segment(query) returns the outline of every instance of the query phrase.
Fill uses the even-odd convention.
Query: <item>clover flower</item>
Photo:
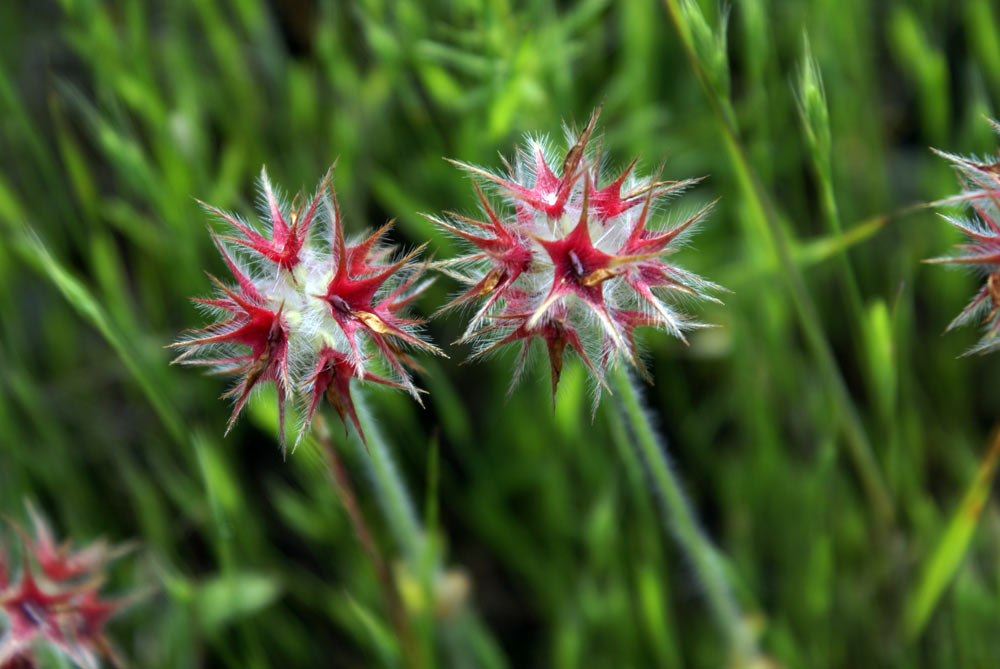
[[[529,138],[502,175],[464,162],[450,161],[471,174],[483,216],[483,220],[451,212],[426,218],[466,242],[471,252],[458,258],[435,263],[436,269],[470,286],[441,310],[479,303],[461,340],[477,343],[471,359],[479,358],[507,344],[521,344],[511,390],[523,371],[531,343],[537,338],[546,343],[554,398],[567,348],[575,352],[602,386],[605,370],[621,356],[648,378],[635,344],[634,328],[642,326],[664,329],[685,342],[684,332],[705,326],[678,310],[675,298],[683,295],[718,301],[706,293],[721,288],[665,260],[710,212],[713,202],[676,224],[662,229],[652,223],[663,202],[700,180],[667,181],[634,175],[637,158],[612,179],[603,170],[600,147],[594,150],[591,141],[600,109],[596,110],[581,133],[566,127],[569,149],[558,157],[545,139]],[[501,206],[492,205],[479,184],[487,186],[501,199]]]
[[[39,644],[47,645],[65,656],[79,667],[90,668],[99,666],[98,660],[103,657],[116,666],[122,665],[103,632],[104,626],[109,619],[130,603],[127,599],[105,600],[99,594],[104,581],[103,567],[128,549],[111,547],[103,541],[98,541],[78,550],[67,543],[57,545],[48,523],[31,505],[28,509],[33,524],[34,538],[15,525],[15,529],[22,537],[23,566],[17,579],[12,577],[4,548],[0,543],[0,610],[6,618],[7,627],[0,641],[0,668],[38,667],[33,652]],[[33,571],[33,562],[41,570],[40,576]]]
[[[959,251],[956,255],[930,259],[924,262],[970,265],[986,277],[983,285],[964,309],[948,326],[947,330],[979,321],[985,329],[983,336],[966,354],[991,352],[1000,347],[1000,201],[1000,161],[979,160],[934,150],[954,165],[962,190],[960,194],[935,203],[939,205],[966,204],[971,211],[969,216],[962,217],[942,214],[943,218],[963,233],[968,241],[956,246]],[[1000,124],[990,121],[996,131],[1000,134]]]
[[[234,287],[208,275],[220,292],[214,298],[193,300],[218,320],[207,328],[191,331],[172,347],[185,349],[173,362],[214,367],[219,372],[236,376],[238,381],[222,398],[234,398],[234,408],[226,428],[227,435],[252,393],[263,383],[272,382],[277,390],[281,446],[285,453],[284,429],[286,401],[300,397],[306,409],[297,439],[301,440],[321,399],[325,396],[346,424],[351,421],[364,441],[350,392],[350,378],[401,388],[421,400],[408,370],[417,366],[406,352],[409,348],[442,355],[439,349],[420,337],[418,328],[422,321],[406,317],[406,308],[431,283],[420,279],[426,266],[411,262],[423,247],[393,260],[394,248],[382,242],[393,221],[356,243],[347,244],[331,178],[332,167],[308,202],[300,195],[285,204],[262,169],[260,180],[263,231],[234,215],[202,203],[204,207],[232,228],[237,236],[211,235],[236,283]],[[324,225],[324,232],[316,232],[318,218]]]

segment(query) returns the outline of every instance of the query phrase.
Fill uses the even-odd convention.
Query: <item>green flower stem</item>
[[[378,498],[395,539],[406,559],[410,576],[416,578],[424,590],[424,601],[429,602],[437,595],[435,581],[443,569],[441,551],[435,549],[424,530],[411,497],[390,454],[390,450],[379,429],[378,424],[368,407],[363,389],[357,387],[352,394],[355,406],[367,443],[368,453],[364,459],[368,464]],[[474,666],[491,667],[503,666],[496,643],[470,610],[462,619],[462,623],[443,627],[441,631],[456,647],[453,653],[474,657]],[[419,646],[418,667],[432,667],[437,663],[434,654],[435,618],[432,605],[416,619]]]
[[[705,92],[718,124],[739,186],[759,231],[769,239],[777,258],[804,335],[834,401],[848,455],[856,470],[880,528],[885,529],[894,523],[894,506],[869,440],[822,328],[816,307],[809,293],[803,276],[792,255],[792,245],[775,208],[752,166],[736,127],[731,102],[717,91],[695,49],[690,30],[678,0],[664,0],[668,13],[678,32],[686,54]]]
[[[392,457],[390,449],[379,430],[378,423],[368,407],[364,390],[356,387],[352,395],[357,413],[367,445],[367,453],[362,455],[371,475],[377,497],[391,531],[405,559],[407,577],[412,577],[422,590],[424,602],[432,601],[435,596],[434,579],[441,570],[440,556],[433,551],[406,486]],[[432,607],[410,612],[415,614],[414,624],[418,645],[412,666],[425,668],[437,665],[434,654],[435,622]]]
[[[403,648],[403,653],[409,666],[419,666],[412,629],[397,588],[385,559],[378,549],[359,506],[349,474],[330,439],[328,428],[320,412],[315,418],[313,424],[313,432],[328,461],[335,491],[349,518],[359,542],[371,561],[384,595],[389,612]]]
[[[657,435],[643,406],[634,381],[623,365],[616,365],[611,373],[615,400],[624,422],[631,434],[633,443],[641,460],[645,463],[654,492],[662,507],[665,524],[675,537],[694,569],[703,587],[711,610],[727,637],[732,654],[733,666],[751,666],[752,661],[759,656],[754,639],[728,582],[723,558],[702,531],[680,482],[672,469],[665,449]]]
[[[365,395],[361,389],[356,389],[353,394],[355,406],[366,440],[369,457],[365,458],[369,466],[378,497],[392,532],[407,561],[416,573],[422,560],[426,546],[426,537],[409,494],[377,425],[367,405]]]

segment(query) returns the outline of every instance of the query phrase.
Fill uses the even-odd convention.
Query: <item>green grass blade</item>
[[[1000,428],[994,434],[989,449],[983,458],[958,508],[953,515],[937,546],[922,570],[913,594],[906,607],[904,622],[906,638],[913,640],[920,636],[941,596],[959,568],[966,553],[981,515],[986,505],[1000,453]]]
[[[165,396],[159,389],[154,379],[139,361],[132,349],[104,309],[83,283],[68,270],[52,255],[38,236],[23,228],[20,232],[15,230],[14,246],[24,261],[43,277],[49,280],[59,291],[71,307],[82,317],[97,329],[114,350],[140,387],[173,439],[178,443],[188,444],[184,422]]]

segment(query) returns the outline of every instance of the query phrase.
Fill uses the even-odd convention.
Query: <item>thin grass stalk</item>
[[[335,492],[346,512],[359,542],[371,561],[384,596],[389,613],[397,632],[404,656],[409,666],[419,666],[413,630],[389,567],[373,538],[360,507],[348,472],[331,441],[328,428],[322,415],[318,413],[313,422],[313,432],[326,457],[329,466]]]
[[[685,52],[705,92],[718,124],[738,182],[757,224],[767,236],[776,254],[805,337],[834,400],[849,458],[857,471],[861,484],[880,529],[885,530],[895,523],[894,505],[873,450],[825,335],[814,303],[808,291],[803,275],[794,260],[789,239],[769,197],[751,165],[735,124],[730,100],[721,98],[713,86],[696,52],[678,0],[663,0],[680,38]]]
[[[831,235],[841,237],[844,233],[833,184],[832,168],[828,156],[823,156],[813,149],[810,156],[816,178],[815,182],[819,193],[819,202],[827,228]],[[835,254],[838,272],[845,291],[847,305],[857,323],[865,322],[865,313],[861,293],[856,276],[847,253],[847,249],[842,247]]]
[[[624,365],[618,364],[611,373],[615,403],[630,433],[639,458],[646,466],[653,493],[661,505],[666,528],[672,533],[695,571],[706,596],[709,608],[726,637],[734,667],[749,667],[760,657],[755,640],[728,580],[723,558],[702,530],[684,490],[673,469],[663,443],[657,434],[644,407],[634,380]]]
[[[967,558],[980,518],[986,509],[1000,457],[1000,423],[994,427],[986,449],[958,507],[952,514],[934,549],[927,558],[911,590],[903,615],[903,632],[907,641],[914,642],[921,636],[942,598]]]

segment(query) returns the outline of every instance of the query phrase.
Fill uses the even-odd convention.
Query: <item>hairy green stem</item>
[[[380,503],[396,540],[410,565],[416,570],[421,563],[426,545],[426,539],[413,503],[388,448],[374,419],[367,406],[363,392],[356,391],[353,395],[357,413],[367,442],[368,456],[367,460]]]
[[[729,583],[723,558],[701,529],[694,512],[672,467],[665,449],[651,423],[633,379],[624,365],[616,365],[611,374],[616,403],[625,424],[631,433],[633,444],[646,467],[655,495],[662,507],[665,524],[675,537],[695,571],[707,598],[710,609],[726,636],[732,655],[732,667],[749,666],[758,655],[755,641]]]
[[[352,396],[367,444],[367,462],[382,509],[396,541],[405,557],[409,576],[417,579],[424,592],[424,599],[430,601],[436,596],[435,581],[443,568],[441,552],[434,549],[422,525],[410,495],[374,418],[367,405],[363,391],[356,389]],[[469,654],[474,658],[475,666],[490,667],[502,666],[495,643],[471,610],[462,619],[462,623],[453,623],[439,630],[450,639],[454,653]],[[420,645],[418,661],[420,667],[433,667],[436,663],[434,652],[435,616],[433,606],[428,606],[415,620]]]
[[[405,565],[405,578],[413,578],[422,590],[424,601],[432,601],[435,596],[433,580],[441,568],[439,556],[432,555],[432,549],[409,492],[392,457],[390,449],[381,433],[377,422],[367,405],[364,392],[359,388],[353,394],[355,407],[367,445],[367,457],[363,458],[368,466],[379,502],[392,533],[404,557]],[[436,664],[434,652],[435,622],[432,607],[414,611],[414,621],[419,644],[416,666],[432,668]]]
[[[376,545],[360,507],[348,472],[330,438],[328,429],[322,414],[316,414],[313,425],[313,432],[327,459],[335,492],[346,512],[359,542],[371,561],[384,596],[388,610],[398,635],[408,666],[420,666],[418,658],[412,629],[396,585],[385,559]]]

